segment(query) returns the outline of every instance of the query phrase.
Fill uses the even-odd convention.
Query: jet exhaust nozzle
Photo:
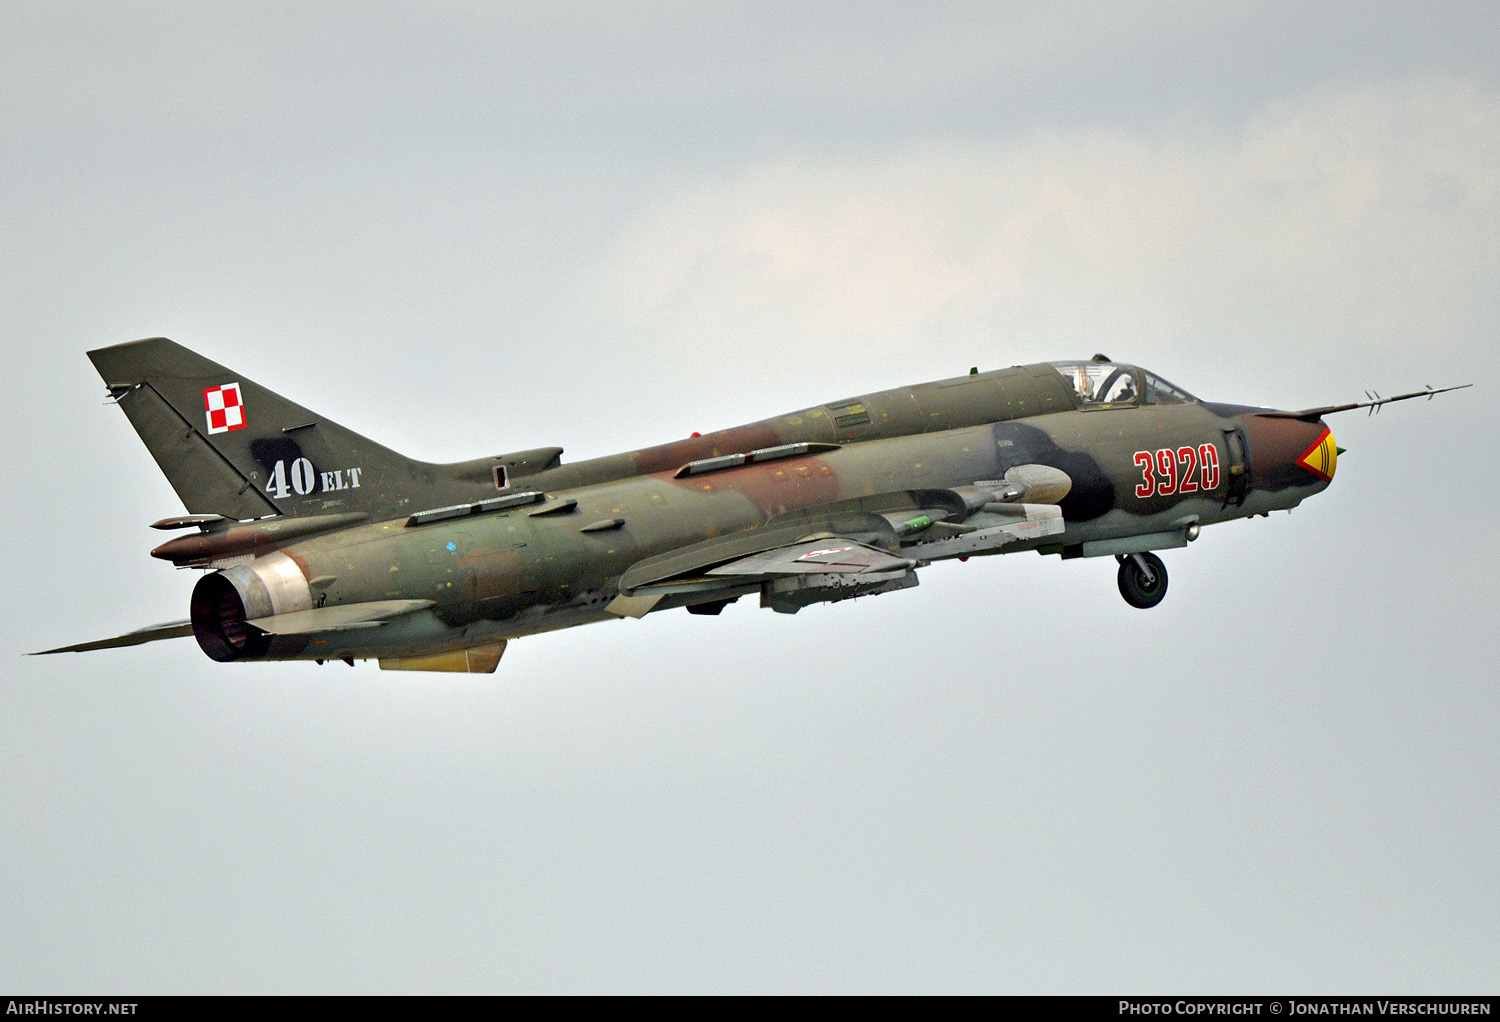
[[[190,603],[190,618],[196,640],[209,658],[221,662],[265,657],[270,654],[292,652],[275,647],[292,644],[305,645],[305,639],[285,639],[268,634],[248,623],[252,620],[312,609],[311,589],[296,561],[278,550],[251,562],[204,576],[195,586]]]

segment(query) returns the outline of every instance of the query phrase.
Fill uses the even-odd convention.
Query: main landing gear
[[[1161,559],[1154,554],[1148,552],[1117,556],[1119,562],[1118,585],[1121,595],[1131,606],[1141,609],[1149,609],[1160,603],[1166,594],[1168,583],[1167,572]]]

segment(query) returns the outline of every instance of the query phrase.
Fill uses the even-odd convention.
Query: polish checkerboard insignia
[[[215,387],[205,388],[204,397],[208,430],[210,435],[243,428],[248,424],[246,418],[238,381]]]

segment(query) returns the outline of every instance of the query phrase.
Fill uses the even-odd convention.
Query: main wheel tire
[[[1167,572],[1161,559],[1150,552],[1137,555],[1146,562],[1153,577],[1148,583],[1146,574],[1137,562],[1135,555],[1123,557],[1118,572],[1118,585],[1121,595],[1130,605],[1139,609],[1149,609],[1159,604],[1165,596],[1168,586]]]

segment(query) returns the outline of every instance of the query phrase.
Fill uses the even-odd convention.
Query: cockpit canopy
[[[1085,407],[1119,407],[1143,404],[1156,405],[1196,403],[1198,399],[1161,378],[1138,367],[1104,361],[1058,362],[1050,363],[1061,375]]]

